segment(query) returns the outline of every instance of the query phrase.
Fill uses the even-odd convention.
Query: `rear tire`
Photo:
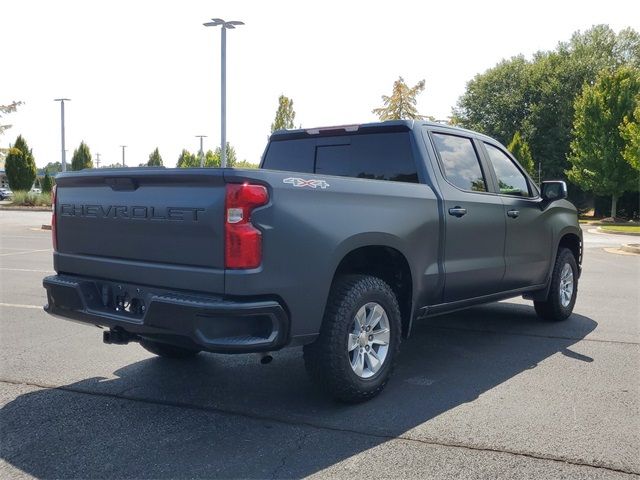
[[[534,307],[537,314],[540,318],[551,321],[561,321],[566,319],[571,315],[576,301],[578,289],[578,269],[576,260],[570,249],[560,247],[552,273],[550,289],[545,301],[534,301]]]
[[[332,286],[319,335],[315,342],[304,347],[304,359],[306,368],[311,378],[337,400],[349,403],[355,403],[365,401],[374,397],[382,391],[391,374],[401,341],[401,315],[396,297],[392,289],[380,278],[364,275],[346,275],[337,279]]]
[[[142,339],[139,344],[146,350],[154,354],[164,358],[175,359],[184,359],[193,357],[198,354],[200,350],[189,349],[168,344]]]

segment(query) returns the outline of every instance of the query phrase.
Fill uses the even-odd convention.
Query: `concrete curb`
[[[629,232],[615,231],[603,229],[601,227],[597,227],[597,231],[600,233],[618,235],[640,236],[640,232]]]
[[[30,207],[10,206],[0,206],[0,210],[15,211],[41,212],[49,212],[51,211],[51,207]]]

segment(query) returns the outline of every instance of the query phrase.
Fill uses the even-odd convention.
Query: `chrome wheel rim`
[[[351,368],[358,377],[367,379],[375,375],[382,367],[387,357],[390,339],[389,319],[383,307],[375,302],[370,302],[360,307],[353,320],[347,343],[347,350]]]
[[[560,301],[563,307],[567,307],[570,303],[572,299],[574,288],[574,280],[573,271],[570,265],[568,263],[563,266],[560,277],[560,286],[559,291]]]

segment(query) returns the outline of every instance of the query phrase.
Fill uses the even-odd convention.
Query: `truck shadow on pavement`
[[[366,404],[345,406],[332,401],[306,378],[299,348],[277,352],[271,365],[260,366],[255,356],[202,355],[192,360],[175,362],[153,357],[114,371],[115,379],[91,378],[56,389],[35,390],[20,395],[0,410],[0,453],[3,460],[29,474],[41,478],[124,478],[227,477],[240,478],[295,477],[310,475],[420,427],[444,413],[478,398],[479,396],[558,353],[571,357],[571,361],[590,362],[591,358],[569,349],[597,327],[595,320],[576,314],[564,323],[550,324],[537,319],[530,305],[497,303],[416,323],[412,337],[404,343],[393,378],[380,396]]]

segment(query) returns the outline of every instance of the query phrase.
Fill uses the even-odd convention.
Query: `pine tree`
[[[156,149],[149,155],[149,159],[147,163],[147,166],[163,166],[163,161],[161,155],[159,154],[159,150],[156,146]]]
[[[89,147],[82,141],[78,148],[74,151],[71,163],[71,168],[73,171],[77,171],[89,168],[93,168],[92,158]]]
[[[531,176],[535,177],[535,166],[529,145],[526,140],[523,139],[519,131],[516,131],[511,141],[507,147],[508,149]]]
[[[408,87],[403,78],[399,77],[397,81],[394,82],[392,96],[383,95],[382,98],[384,106],[373,109],[373,113],[377,115],[381,121],[404,119],[421,119],[424,117],[419,114],[416,107],[417,101],[416,97],[425,89],[425,80],[421,80],[413,87]]]
[[[47,193],[51,192],[53,184],[52,180],[48,173],[46,171],[43,179],[41,183],[42,191],[43,193]]]
[[[271,125],[271,133],[272,133],[278,130],[287,130],[294,129],[295,112],[293,109],[293,100],[281,94],[278,100],[278,107],[274,121]]]
[[[16,191],[29,191],[33,186],[36,176],[36,167],[33,155],[26,142],[20,134],[16,140],[15,144],[9,148],[9,152],[6,158],[5,165],[5,169],[10,188]]]

